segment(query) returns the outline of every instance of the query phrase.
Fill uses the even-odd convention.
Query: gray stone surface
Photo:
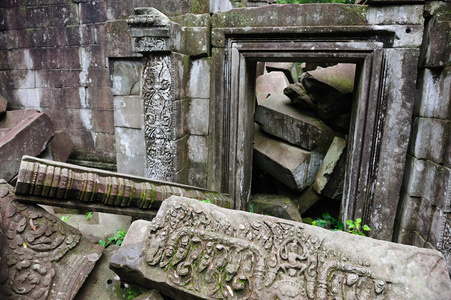
[[[43,151],[54,132],[54,126],[48,115],[34,111],[31,112],[15,115],[14,120],[10,122],[5,120],[4,126],[8,124],[16,125],[13,127],[9,127],[10,129],[0,140],[0,165],[2,166],[0,170],[0,179],[2,178],[8,181],[10,180],[18,173],[21,159],[23,155],[29,155],[36,156]],[[23,119],[18,117],[23,117]]]
[[[254,121],[266,132],[301,148],[311,151],[315,151],[324,155],[333,139],[336,134],[327,125],[320,121],[309,113],[303,112],[293,106],[288,97],[282,94],[276,94],[269,97],[257,106]]]
[[[297,208],[292,202],[290,198],[272,194],[254,194],[251,199],[250,205],[253,209],[254,213],[272,216],[280,218],[294,221],[298,222],[302,222],[302,218]]]
[[[419,75],[419,94],[415,102],[414,109],[415,116],[445,119],[451,119],[451,66],[440,70],[426,68],[422,70]]]
[[[124,127],[129,128],[142,129],[143,125],[143,100],[138,96],[113,96],[114,104],[114,123],[115,127]]]
[[[130,174],[140,176],[145,176],[145,141],[143,132],[140,130],[130,128],[116,127],[115,131],[116,135],[117,171],[121,173]]]
[[[209,99],[191,99],[189,103],[189,111],[185,118],[187,119],[187,124],[190,134],[195,135],[208,135],[209,119]]]
[[[288,295],[292,298],[309,299],[335,299],[339,297],[369,299],[447,299],[451,292],[451,285],[443,255],[435,250],[425,249],[372,239],[343,232],[334,232],[304,224],[286,220],[239,211],[233,211],[181,197],[172,197],[164,202],[155,219],[147,225],[146,235],[123,244],[122,248],[111,258],[110,267],[123,278],[140,283],[175,298],[186,297],[195,299],[218,298],[243,298],[268,299],[281,298]]]
[[[190,66],[188,89],[187,96],[190,98],[210,98],[210,59],[206,58],[201,59],[193,60]]]
[[[2,299],[31,299],[35,300],[46,299],[73,299],[83,283],[102,254],[104,248],[98,244],[93,244],[87,241],[78,230],[68,225],[38,206],[19,203],[15,199],[13,187],[8,185],[3,181],[0,185],[0,285],[0,294]]]
[[[254,161],[261,169],[267,172],[275,178],[289,187],[298,190],[302,190],[313,183],[321,162],[321,158],[311,153],[300,148],[289,144],[273,137],[263,132],[258,125],[254,125]]]
[[[297,63],[282,63],[272,62],[268,62],[264,65],[266,65],[266,69],[268,72],[279,71],[284,73],[290,84],[291,83],[297,82],[297,79],[300,74],[300,66],[298,67]]]
[[[419,117],[414,120],[412,131],[412,137],[409,149],[410,154],[421,159],[428,159],[440,164],[443,164],[448,167],[451,167],[451,120],[444,120],[432,118],[425,118]]]
[[[322,162],[312,187],[317,193],[321,194],[333,199],[337,198],[338,196],[342,194],[343,190],[344,173],[345,169],[344,167],[345,163],[342,161],[346,160],[346,154],[345,150],[346,146],[346,140],[338,137],[335,137],[330,146]]]
[[[283,94],[283,89],[289,85],[289,81],[288,80],[283,72],[272,72],[257,77],[256,82],[256,96],[258,104],[262,103],[269,95]]]
[[[38,156],[46,159],[58,161],[62,162],[66,162],[70,155],[74,145],[67,132],[63,131],[56,131],[51,139],[47,145],[45,150]]]
[[[145,288],[130,283],[122,282],[119,277],[109,268],[109,262],[111,258],[118,250],[120,246],[112,245],[105,249],[101,257],[81,288],[74,299],[75,300],[99,300],[108,299],[112,300],[127,299],[138,299],[135,297],[147,291]]]

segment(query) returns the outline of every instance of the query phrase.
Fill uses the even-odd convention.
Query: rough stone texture
[[[306,189],[305,189],[301,195],[296,197],[292,197],[292,201],[296,204],[301,215],[308,211],[309,208],[311,207],[320,200],[321,200],[321,197],[311,186]]]
[[[213,203],[217,203],[226,207],[233,207],[233,201],[227,195],[199,188],[174,183],[157,181],[145,178],[126,175],[90,168],[83,167],[24,156],[21,165],[16,186],[16,197],[22,201],[66,207],[75,207],[92,211],[108,212],[120,214],[130,214],[137,217],[144,216],[150,217],[159,206],[163,200],[174,194],[185,195],[201,200],[209,199]]]
[[[0,116],[2,116],[4,112],[6,112],[8,102],[6,98],[0,95]],[[0,120],[1,122],[1,118]]]
[[[260,168],[270,174],[275,178],[289,187],[298,190],[302,190],[313,182],[321,162],[321,158],[302,149],[291,145],[262,132],[258,125],[254,125],[254,161]]]
[[[310,151],[316,151],[324,155],[333,139],[335,134],[329,127],[309,113],[303,112],[292,105],[289,98],[281,94],[277,94],[269,97],[257,106],[255,114],[255,122],[259,124],[264,131],[280,138],[290,143]]]
[[[65,131],[56,131],[51,139],[47,145],[46,149],[39,156],[39,157],[55,161],[66,162],[70,155],[74,145],[72,141],[68,135]]]
[[[187,124],[190,134],[197,135],[204,135],[204,136],[208,135],[209,117],[209,99],[192,99],[189,103],[189,111],[186,117],[187,119]]]
[[[271,194],[267,195],[263,194],[256,194],[251,197],[250,205],[253,209],[253,213],[268,215],[280,218],[294,221],[298,222],[302,222],[302,219],[300,213],[292,202],[290,198]]]
[[[113,62],[112,87],[112,92],[115,97],[117,95],[122,96],[135,95],[139,95],[140,91],[140,84],[142,68],[142,61],[127,61],[119,60]]]
[[[432,18],[427,21],[425,28],[425,36],[421,47],[420,66],[428,68],[446,67],[451,65],[451,50],[450,46],[451,40],[449,33],[451,30],[451,15],[450,11],[451,3],[443,3],[443,6],[436,10]]]
[[[451,291],[451,286],[443,256],[435,250],[424,249],[371,239],[342,232],[333,232],[304,224],[276,218],[238,211],[222,209],[212,205],[180,197],[172,197],[164,202],[156,218],[145,227],[139,227],[142,238],[125,243],[111,260],[110,267],[122,277],[159,290],[168,296],[199,299],[222,298],[280,299],[288,295],[292,298],[313,299],[333,299],[337,297],[371,299],[377,298],[386,299],[447,299]]]
[[[287,78],[283,72],[271,72],[257,77],[256,82],[256,93],[257,103],[260,104],[270,95],[283,94],[284,88],[288,86],[289,82]]]
[[[109,262],[111,258],[118,250],[120,246],[110,245],[104,251],[102,256],[94,268],[77,294],[74,300],[91,300],[108,299],[113,300],[126,299],[130,296],[136,296],[144,292],[146,289],[142,287],[128,283],[122,282],[119,277],[109,268]],[[133,299],[138,299],[137,296]]]
[[[131,128],[127,128],[117,127],[116,132],[117,139],[116,140],[117,162],[117,171],[120,173],[128,174],[145,177],[146,173],[146,166],[144,162],[146,157],[145,148],[145,141],[143,131]]]
[[[114,96],[114,124],[116,128],[121,127],[139,129],[141,130],[143,126],[143,117],[142,119],[143,111],[143,100],[138,96]],[[124,136],[120,136],[116,140],[121,138]]]
[[[444,120],[432,118],[425,118],[419,117],[414,119],[412,130],[412,137],[410,147],[410,154],[421,159],[428,159],[440,164],[443,164],[448,167],[451,167],[451,120]]]
[[[283,72],[288,80],[290,84],[297,82],[299,76],[301,72],[301,66],[296,63],[282,63],[268,62],[265,64],[267,72],[279,71]]]
[[[324,158],[315,179],[312,188],[318,193],[326,196],[330,198],[335,199],[342,194],[343,190],[344,173],[345,169],[344,167],[346,158],[346,154],[345,150],[346,146],[346,140],[338,137],[335,137]]]
[[[210,59],[199,59],[197,60],[193,60],[190,67],[187,97],[191,98],[210,98]]]
[[[0,179],[2,178],[8,181],[12,179],[19,171],[20,161],[23,155],[29,155],[36,156],[43,151],[54,132],[54,127],[48,115],[34,111],[24,113],[14,114],[13,118],[6,117],[3,125],[8,126],[11,124],[16,126],[8,128],[12,128],[0,139],[0,165],[2,166],[0,172]],[[22,116],[26,117],[22,119],[15,118]],[[18,124],[13,124],[18,121]]]
[[[164,300],[164,299],[157,290],[151,290],[133,299],[138,300]]]
[[[430,69],[426,68],[421,71],[419,75],[419,94],[414,106],[414,114],[417,116],[434,118],[445,119],[450,119],[451,113],[451,66],[443,69]]]
[[[6,185],[4,181],[0,184],[1,219],[0,242],[0,292],[3,299],[73,299],[81,286],[102,254],[104,248],[97,244],[92,244],[85,239],[78,230],[66,224],[40,207],[21,204],[14,200],[13,186]]]

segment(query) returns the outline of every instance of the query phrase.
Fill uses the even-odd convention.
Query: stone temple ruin
[[[359,4],[280,4],[267,0],[165,0],[104,1],[100,0],[19,1],[7,0],[0,2],[0,252],[0,296],[9,299],[121,299],[136,290],[135,299],[450,299],[451,262],[451,190],[450,3],[446,1],[369,0]],[[370,227],[369,238],[329,231],[301,222],[308,217],[316,218],[321,212],[329,212],[342,221],[359,218]],[[108,240],[121,227],[128,231],[121,247],[97,245],[100,239]],[[60,217],[73,215],[66,225]],[[94,216],[87,222],[86,211]]]

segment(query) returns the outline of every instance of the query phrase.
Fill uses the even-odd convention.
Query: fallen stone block
[[[326,196],[332,199],[338,199],[340,195],[342,195],[343,190],[344,178],[346,155],[345,148],[346,150],[346,140],[338,137],[335,137],[324,158],[317,174],[315,181],[311,187],[318,193]]]
[[[254,161],[261,169],[267,172],[275,178],[289,187],[298,190],[302,190],[313,183],[317,172],[321,163],[322,156],[304,150],[300,148],[284,142],[265,133],[255,123],[254,130]]]
[[[284,73],[282,72],[271,72],[257,77],[256,82],[256,93],[257,103],[263,102],[269,95],[278,94],[283,94],[284,88],[288,86],[289,82]]]
[[[277,94],[269,97],[256,108],[254,120],[266,132],[292,144],[310,151],[314,151],[325,154],[336,133],[326,125],[310,114],[300,111],[291,103],[289,98],[281,94]]]
[[[38,156],[44,150],[49,140],[52,136],[54,132],[54,128],[49,116],[44,113],[40,113],[36,111],[22,111],[18,112],[9,111],[1,127],[10,129],[0,140],[0,166],[0,178],[10,181],[19,171],[20,161],[24,155]]]
[[[306,189],[301,192],[290,190],[279,185],[278,190],[281,195],[282,195],[290,198],[292,202],[296,207],[301,216],[311,208],[315,204],[322,199],[322,196],[315,192],[312,188],[312,186],[307,187]]]
[[[1,179],[0,186],[0,290],[1,299],[73,299],[81,286],[102,254],[104,247],[89,242],[82,236],[80,232],[38,206],[21,204],[15,200],[14,188]]]
[[[443,256],[439,251],[392,243],[351,234],[344,232],[334,232],[305,224],[241,211],[229,210],[191,199],[173,196],[165,201],[153,221],[130,227],[129,233],[135,238],[126,240],[110,262],[110,266],[120,277],[160,291],[161,293],[177,299],[287,299],[388,299],[448,299],[451,292],[451,285]]]
[[[290,198],[272,194],[256,194],[252,196],[250,201],[250,205],[253,209],[253,213],[268,215],[298,222],[302,222],[302,219],[300,213],[292,202]]]
[[[62,162],[66,162],[70,155],[74,145],[68,134],[64,131],[56,131],[51,139],[48,144],[46,148],[39,156],[40,157],[46,159]]]
[[[208,200],[218,205],[233,208],[234,203],[230,196],[205,189],[169,182],[165,182],[142,177],[122,174],[65,163],[36,158],[28,156],[23,156],[16,185],[16,199],[21,201],[48,205],[82,209],[89,211],[94,211],[127,215],[147,219],[153,216],[163,200],[172,195],[182,195],[201,200]]]
[[[291,84],[295,82],[297,82],[299,76],[302,72],[302,70],[301,66],[297,63],[291,63],[271,62],[267,62],[266,65],[266,69],[268,72],[272,72],[276,71],[283,72],[288,80]]]

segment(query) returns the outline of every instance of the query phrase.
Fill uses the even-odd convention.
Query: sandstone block
[[[41,153],[40,157],[56,161],[66,162],[70,155],[74,145],[68,134],[64,131],[56,131],[51,139],[43,153]]]
[[[113,67],[112,83],[113,83],[112,91],[113,95],[127,96],[130,95],[139,95],[140,89],[140,84],[142,68],[142,63],[134,61],[123,61],[119,60],[114,62]]]
[[[451,31],[451,15],[449,11],[450,4],[448,2],[441,10],[437,10],[436,14],[428,22],[425,27],[425,32],[424,41],[421,47],[420,65],[427,68],[431,68],[446,67],[451,65],[451,50],[450,48],[451,38],[448,33]]]
[[[268,72],[279,71],[284,73],[290,84],[296,83],[301,69],[300,68],[297,63],[283,63],[271,62],[267,62],[266,65],[266,69]]]
[[[143,128],[143,121],[144,107],[142,98],[138,96],[113,96],[114,106],[114,127],[121,127],[139,129]]]
[[[157,215],[146,227],[140,226],[140,232],[146,232],[142,239],[133,239],[123,245],[110,261],[110,267],[123,278],[153,288],[175,299],[183,298],[204,299],[218,298],[231,299],[281,299],[288,295],[292,298],[305,299],[335,299],[341,297],[345,299],[360,298],[371,299],[446,299],[451,292],[451,285],[443,255],[435,250],[414,247],[353,235],[343,232],[334,232],[304,224],[272,217],[220,208],[213,205],[181,197],[172,197],[164,202]]]
[[[255,117],[255,122],[259,124],[264,131],[278,137],[283,140],[307,150],[312,151],[318,151],[324,155],[333,139],[335,134],[329,127],[310,114],[301,111],[292,105],[289,98],[281,94],[277,94],[269,97],[256,108]]]
[[[191,98],[203,98],[205,99],[210,97],[210,61],[206,58],[201,59],[193,60],[190,66],[189,80],[188,85],[188,89],[187,96]]]
[[[20,162],[23,155],[29,155],[36,156],[43,151],[54,132],[54,127],[48,115],[36,111],[13,114],[18,117],[23,116],[25,117],[21,120],[14,118],[12,121],[10,117],[5,117],[9,120],[5,120],[5,126],[14,125],[0,140],[0,165],[2,166],[0,172],[0,179],[2,178],[8,181],[12,179],[19,171]]]
[[[186,115],[187,120],[187,124],[190,134],[195,135],[208,135],[209,121],[209,99],[192,99],[189,103],[189,111],[187,117]]]
[[[13,187],[3,183],[0,187],[0,205],[2,218],[0,226],[0,293],[3,299],[73,299],[83,283],[102,254],[104,247],[88,242],[78,230],[66,224],[55,216],[50,214],[40,207],[33,205],[26,205],[15,201]]]
[[[258,125],[254,125],[254,160],[259,167],[270,174],[275,178],[289,187],[298,190],[302,190],[309,185],[313,183],[315,177],[322,159],[320,156],[284,142],[269,135],[262,132]]]
[[[254,213],[268,215],[280,218],[294,221],[299,222],[303,222],[300,214],[296,207],[293,203],[290,198],[272,194],[267,195],[265,194],[256,194],[252,196],[250,203]]]
[[[284,88],[288,86],[289,82],[284,73],[282,72],[271,72],[257,77],[256,82],[256,96],[258,104],[262,103],[268,96],[278,94],[283,94]]]
[[[336,199],[343,193],[343,187],[345,167],[346,154],[345,150],[346,146],[346,140],[338,137],[335,137],[324,158],[316,177],[312,187],[317,193],[324,195],[332,199]]]

